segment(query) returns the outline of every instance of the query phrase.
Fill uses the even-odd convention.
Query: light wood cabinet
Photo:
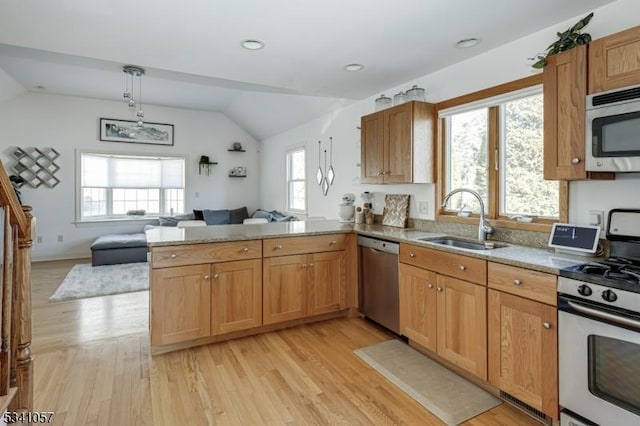
[[[488,336],[489,348],[489,383],[556,419],[558,418],[557,311],[554,307],[521,297],[490,289],[489,294]]]
[[[633,28],[593,41],[589,46],[588,71],[589,69],[588,89],[590,94],[617,89],[628,86],[640,84],[640,25]]]
[[[400,299],[400,333],[433,352],[437,352],[437,293],[436,288],[437,278],[434,272],[401,263],[399,269],[400,279],[399,283]]]
[[[485,380],[487,376],[487,352],[486,295],[486,287],[438,274],[437,281],[437,330],[437,338],[438,354],[449,361]]]
[[[435,111],[433,104],[413,101],[368,115],[361,118],[361,177],[362,183],[378,184],[387,183],[429,183],[434,182],[434,157],[435,147],[434,143]]]
[[[287,256],[264,258],[263,263],[263,321],[265,325],[306,317],[307,307],[307,272],[306,255],[292,255]]]
[[[262,263],[260,259],[218,263],[211,266],[211,335],[215,335],[257,327],[262,325]]]
[[[309,261],[308,272],[309,276],[308,280],[309,284],[308,288],[309,292],[308,297],[308,315],[318,315],[337,311],[346,308],[346,286],[345,255],[345,251],[336,251],[334,252],[319,253],[308,255]]]
[[[544,178],[552,180],[573,180],[584,179],[588,177],[585,168],[585,101],[587,82],[587,71],[586,66],[587,46],[583,45],[561,53],[549,56],[543,72],[544,110]]]
[[[338,311],[346,307],[346,290],[345,257],[344,251],[330,252],[265,258],[263,265],[263,321],[265,325],[297,319],[315,315]]]
[[[469,277],[482,283],[486,282],[486,261],[450,253],[415,246],[400,244],[400,325],[401,333],[422,346],[435,352],[444,359],[484,380],[487,380],[487,334],[486,311],[486,286],[445,275],[448,272],[457,275],[469,272],[466,266],[461,270],[460,265],[473,265]]]
[[[151,301],[151,345],[156,346],[169,344],[210,336],[210,305],[211,301],[210,284],[210,264],[157,269],[152,270],[152,283],[150,295]]]
[[[488,323],[489,379],[490,383],[539,410],[556,419],[558,418],[558,388],[556,283],[557,279],[555,275],[489,262],[488,269]]]

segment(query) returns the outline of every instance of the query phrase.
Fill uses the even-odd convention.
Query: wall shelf
[[[245,178],[248,176],[246,175],[228,175],[228,177],[235,178]]]
[[[228,149],[229,152],[246,152],[246,150],[242,149]]]

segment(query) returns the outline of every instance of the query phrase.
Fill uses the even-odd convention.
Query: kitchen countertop
[[[415,229],[398,228],[385,226],[343,223],[333,220],[315,220],[311,221],[283,222],[261,224],[231,225],[180,228],[172,227],[157,227],[146,231],[148,247],[166,246],[231,241],[237,241],[283,237],[318,235],[355,232],[357,234],[425,247],[530,269],[555,274],[562,268],[587,262],[588,258],[569,254],[557,254],[553,251],[510,244],[505,247],[481,251],[445,246],[416,239],[423,237],[435,239],[454,235],[439,233],[432,233]]]

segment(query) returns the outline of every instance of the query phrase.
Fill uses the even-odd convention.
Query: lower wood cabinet
[[[157,346],[170,344],[262,326],[262,296],[261,259],[247,260],[209,264],[152,269],[151,306],[151,346]]]
[[[422,346],[437,353],[441,357],[485,380],[487,376],[486,311],[486,287],[438,274],[431,271],[400,263],[400,325],[401,333]]]
[[[211,286],[211,335],[215,335],[257,327],[262,325],[262,263],[260,259],[218,263],[212,265]]]
[[[495,386],[554,418],[558,418],[557,324],[557,308],[543,303],[495,290],[489,288],[488,315],[489,371],[489,382]]]
[[[211,302],[210,271],[212,267],[208,264],[156,269],[152,270],[150,326],[151,330],[151,345],[156,346],[170,344],[210,336],[210,310]]]
[[[265,325],[302,318],[309,316],[338,311],[346,307],[346,290],[345,257],[344,251],[333,251],[320,253],[264,258],[263,263],[263,321]]]

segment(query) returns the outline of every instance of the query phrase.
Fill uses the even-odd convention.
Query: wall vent
[[[533,407],[509,394],[503,391],[500,391],[500,398],[526,413],[534,418],[547,425],[552,426],[553,421],[551,417]]]

